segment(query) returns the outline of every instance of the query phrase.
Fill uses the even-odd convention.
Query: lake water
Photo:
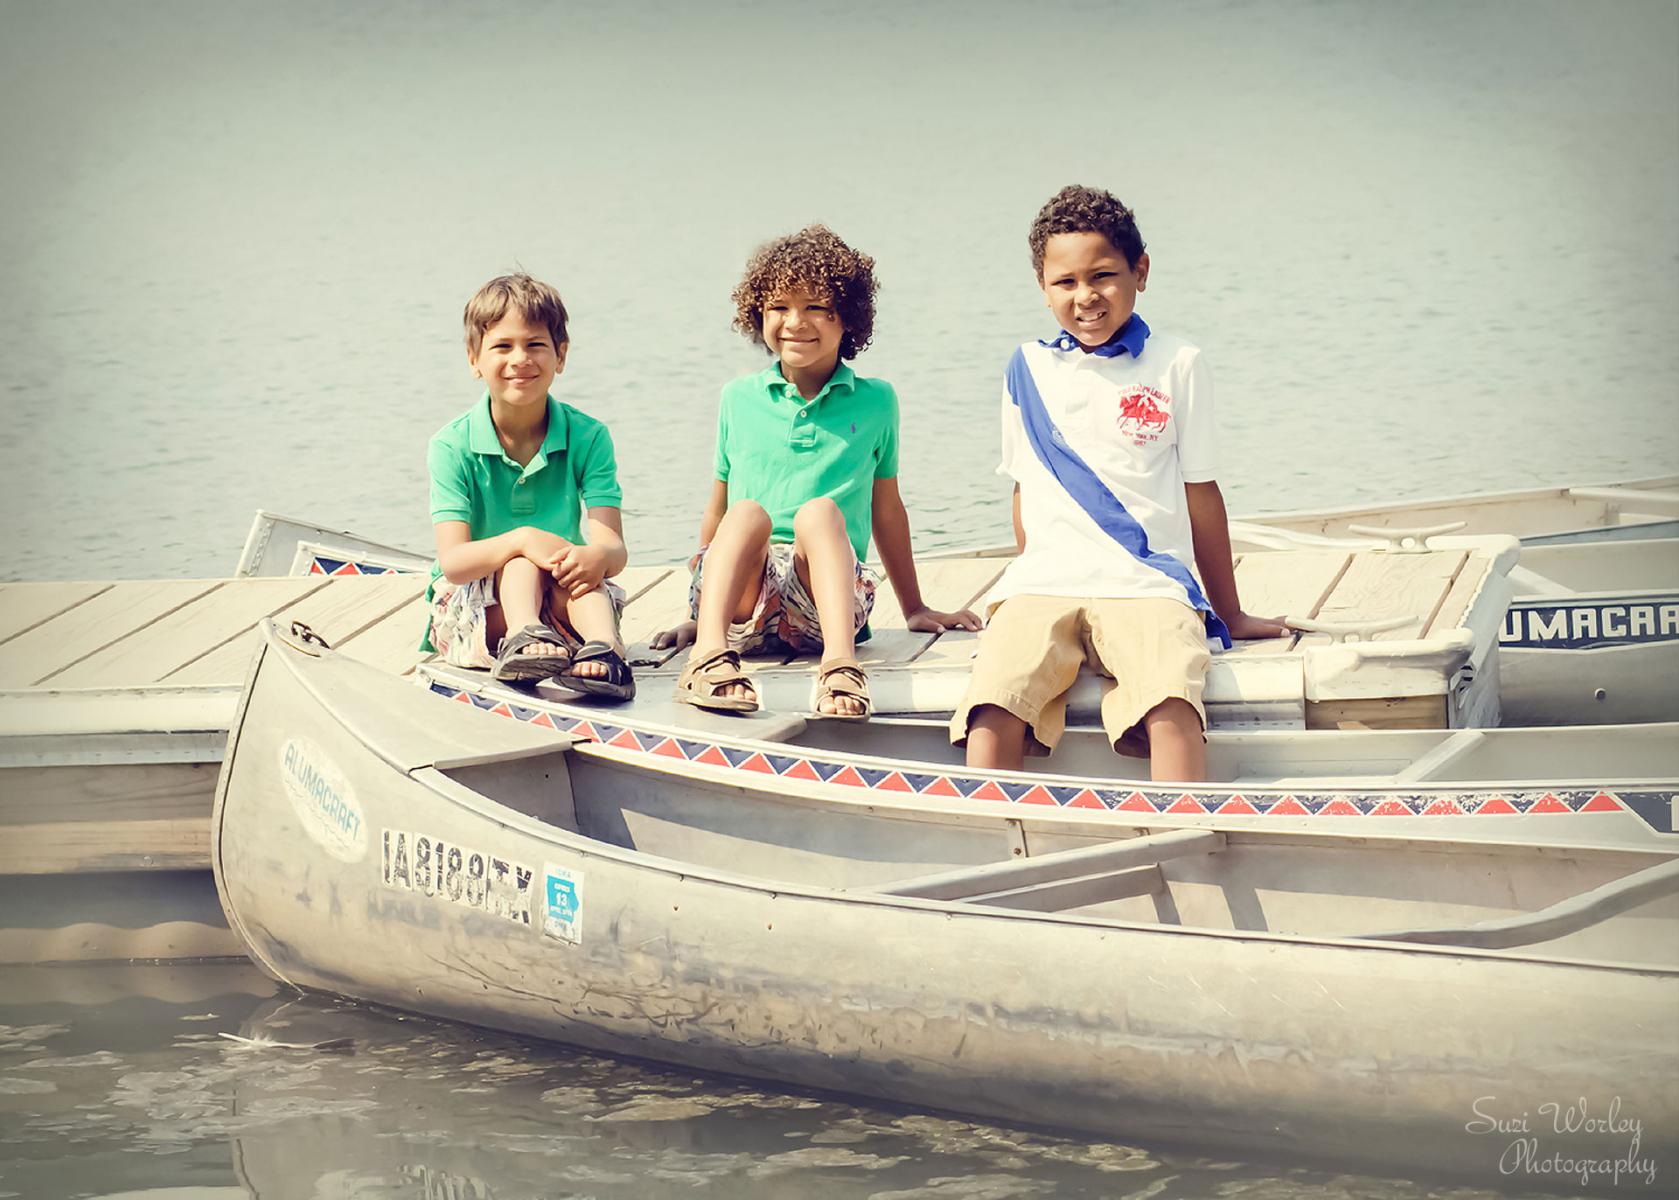
[[[719,385],[764,361],[730,326],[729,292],[755,243],[819,219],[876,257],[882,285],[876,344],[857,365],[896,384],[903,401],[903,489],[921,548],[1007,537],[1006,490],[993,474],[1000,369],[1014,343],[1053,332],[1028,265],[1025,230],[1042,200],[1067,181],[1109,186],[1136,208],[1154,262],[1143,314],[1205,347],[1217,379],[1224,490],[1237,513],[1679,470],[1679,15],[1671,3],[1168,4],[851,3],[822,13],[785,4],[505,4],[474,13],[446,3],[72,3],[7,6],[0,48],[0,156],[7,182],[0,246],[8,514],[3,578],[225,576],[259,506],[429,548],[424,452],[429,435],[473,401],[458,315],[476,285],[517,263],[560,286],[573,313],[573,348],[558,393],[609,423],[618,445],[632,558],[666,562],[691,547],[707,486]]]
[[[1494,1193],[1461,1186],[1408,1182],[1280,1164],[1255,1164],[884,1109],[608,1059],[455,1025],[281,991],[249,966],[0,968],[0,1197],[122,1197],[129,1200],[654,1200],[694,1197],[739,1200],[1024,1200],[1042,1197],[1221,1197],[1233,1200],[1483,1200]],[[348,1041],[331,1050],[303,1046]]]
[[[1673,472],[1679,459],[1679,10],[1670,3],[943,4],[567,4],[81,3],[5,6],[0,50],[0,263],[5,579],[225,576],[258,507],[428,547],[426,438],[474,400],[458,315],[478,283],[517,264],[561,286],[573,315],[573,347],[558,393],[609,423],[618,445],[632,558],[667,561],[691,547],[708,478],[718,387],[765,360],[730,328],[729,292],[755,243],[819,219],[876,257],[882,285],[876,343],[857,366],[894,381],[903,400],[903,490],[922,549],[1007,537],[1006,489],[992,474],[1000,368],[1014,343],[1053,332],[1028,266],[1025,231],[1041,201],[1068,181],[1109,186],[1135,207],[1154,262],[1143,314],[1205,347],[1217,377],[1223,488],[1235,513]],[[312,1001],[274,1013],[249,980],[225,993],[191,973],[158,1000],[138,974],[91,1004],[65,975],[30,976],[28,1012],[0,1016],[0,1192],[34,1197],[196,1186],[206,1195],[622,1196],[1445,1195],[1444,1189],[1175,1156],[786,1096],[583,1058],[549,1047]],[[357,1039],[349,1056],[263,1051],[212,1036],[297,1020]]]

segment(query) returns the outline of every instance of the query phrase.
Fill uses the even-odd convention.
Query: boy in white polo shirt
[[[1014,478],[1014,523],[1020,552],[987,597],[989,620],[967,693],[951,722],[952,741],[966,747],[969,766],[1019,770],[1027,752],[1049,754],[1063,731],[1067,691],[1085,663],[1114,680],[1100,705],[1104,729],[1118,752],[1149,756],[1154,780],[1196,781],[1206,778],[1202,689],[1209,660],[1208,639],[1279,637],[1287,626],[1243,613],[1236,590],[1224,504],[1217,483],[1210,374],[1196,347],[1172,335],[1152,331],[1134,311],[1151,265],[1131,211],[1105,190],[1065,187],[1038,214],[1028,235],[1034,267],[1062,333],[1052,341],[1024,344],[1010,358],[1002,404],[1001,473]]]

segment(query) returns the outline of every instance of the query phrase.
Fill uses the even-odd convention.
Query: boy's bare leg
[[[562,621],[586,641],[599,641],[608,645],[621,656],[626,656],[626,650],[619,637],[616,620],[608,593],[603,585],[580,597],[567,599],[557,587],[549,590],[548,611],[556,619]],[[596,659],[576,664],[572,669],[578,677],[606,677],[609,665]]]
[[[1026,730],[1026,722],[1002,707],[988,704],[979,706],[970,712],[966,748],[966,766],[979,768],[1018,771],[1023,768]]]
[[[832,499],[823,498],[806,502],[794,517],[794,566],[816,606],[823,640],[822,664],[855,657],[856,575],[855,560],[843,516]],[[827,701],[819,711],[830,714],[857,714],[864,711],[860,699],[843,695]]]
[[[1171,698],[1156,706],[1145,715],[1143,722],[1149,738],[1151,779],[1157,782],[1200,782],[1206,779],[1206,749],[1199,715],[1190,703],[1180,698]]]
[[[492,653],[506,634],[542,622],[539,613],[550,576],[530,560],[521,556],[510,559],[496,574],[495,583],[497,603],[487,614],[486,639]],[[564,653],[563,648],[545,643],[530,643],[519,651],[520,655],[549,656]]]
[[[773,525],[766,511],[753,501],[741,501],[728,509],[706,551],[695,636],[689,659],[696,661],[726,648],[729,624],[750,618],[762,589],[765,566]],[[719,696],[744,699],[752,694],[745,684],[730,684],[719,692]]]

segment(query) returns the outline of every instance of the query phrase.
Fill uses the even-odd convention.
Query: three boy
[[[1134,310],[1150,267],[1132,212],[1107,192],[1069,186],[1042,208],[1028,235],[1034,267],[1062,334],[1015,350],[1004,385],[1002,474],[1012,477],[1018,553],[988,597],[989,627],[950,734],[974,766],[1019,770],[1027,752],[1049,753],[1062,733],[1067,689],[1085,663],[1113,680],[1102,702],[1102,722],[1117,751],[1149,754],[1154,779],[1205,778],[1203,686],[1209,638],[1278,637],[1287,626],[1242,612],[1216,469],[1210,376],[1194,345],[1151,329]],[[872,537],[912,630],[978,629],[974,613],[933,611],[921,601],[898,477],[898,403],[890,384],[856,375],[849,365],[873,335],[874,263],[818,224],[760,247],[735,291],[736,327],[777,359],[765,370],[727,384],[720,403],[714,484],[705,509],[690,593],[692,620],[653,644],[695,643],[677,683],[677,699],[705,708],[746,713],[761,703],[739,656],[757,651],[818,653],[810,711],[853,720],[871,713],[866,675],[854,656],[872,608],[875,579],[862,564]],[[609,583],[625,562],[612,444],[603,426],[546,394],[565,357],[564,310],[550,288],[518,275],[489,283],[467,308],[469,360],[488,388],[484,402],[433,438],[431,462],[439,552],[432,633],[448,660],[494,666],[501,679],[554,678],[574,689],[623,700],[633,694]],[[591,537],[579,546],[578,503],[587,504]],[[564,468],[541,475],[550,455],[564,452]]]

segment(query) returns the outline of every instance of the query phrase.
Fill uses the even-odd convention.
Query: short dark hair
[[[495,278],[483,285],[467,303],[464,313],[465,338],[469,354],[475,359],[480,350],[484,333],[512,311],[527,321],[546,327],[552,336],[556,350],[568,341],[567,329],[568,315],[559,293],[551,286],[520,272]]]
[[[1110,192],[1078,185],[1063,188],[1044,205],[1032,223],[1029,235],[1029,243],[1034,272],[1041,280],[1046,243],[1052,235],[1064,233],[1096,232],[1103,235],[1115,249],[1122,254],[1131,268],[1136,268],[1146,247],[1137,227],[1134,213]]]
[[[753,254],[732,296],[736,309],[732,327],[761,345],[765,305],[778,294],[800,287],[827,299],[843,327],[839,353],[842,359],[851,359],[867,348],[872,336],[877,285],[872,257],[855,250],[825,226],[816,223],[761,245]]]

